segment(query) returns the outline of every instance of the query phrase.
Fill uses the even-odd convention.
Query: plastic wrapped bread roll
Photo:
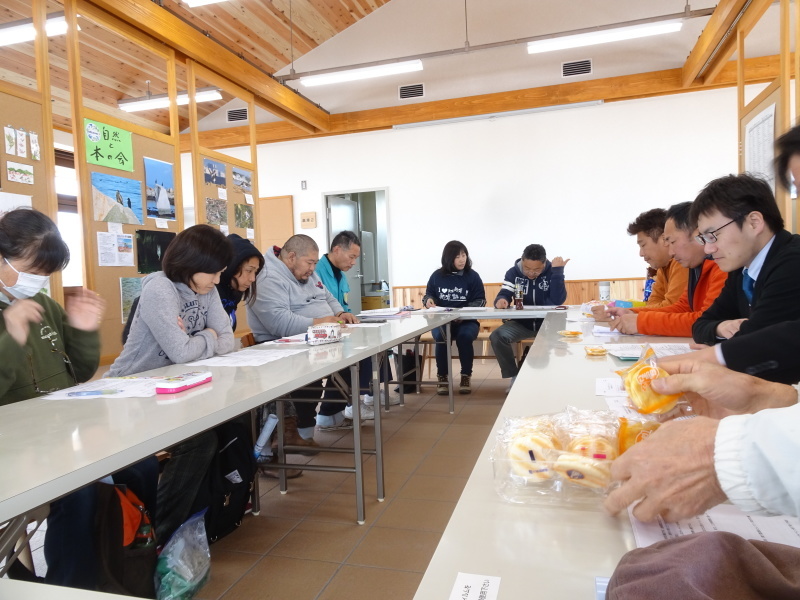
[[[603,437],[587,435],[579,437],[571,441],[567,449],[570,452],[589,458],[597,460],[614,460],[618,455],[617,447],[612,442]]]
[[[522,477],[538,479],[549,479],[552,475],[548,458],[551,452],[557,449],[558,441],[544,432],[532,431],[521,431],[513,439],[509,446],[508,456],[513,473]]]
[[[553,465],[553,470],[571,483],[589,488],[600,489],[607,487],[611,481],[610,469],[612,464],[610,460],[599,460],[590,458],[573,453],[567,452],[561,454]]]

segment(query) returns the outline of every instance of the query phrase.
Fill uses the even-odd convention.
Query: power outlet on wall
[[[306,180],[301,180],[301,188],[302,190],[306,190],[307,188],[307,184]]]

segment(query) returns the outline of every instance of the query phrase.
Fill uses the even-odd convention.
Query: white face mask
[[[25,299],[33,296],[47,286],[48,276],[32,274],[18,271],[5,257],[4,260],[8,266],[18,274],[17,283],[13,286],[6,286],[2,279],[0,282],[8,293],[12,294],[17,299]]]

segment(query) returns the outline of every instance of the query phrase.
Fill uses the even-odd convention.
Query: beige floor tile
[[[384,459],[384,471],[394,473],[409,475],[417,468],[419,464],[430,452],[427,448],[414,450],[406,450],[401,452],[397,451],[384,452],[383,461]]]
[[[430,411],[421,410],[410,419],[408,423],[412,425],[417,423],[434,424],[442,423],[444,424],[448,424],[452,423],[456,416],[449,413],[447,410],[437,411],[430,410]]]
[[[292,480],[289,480],[289,493],[281,494],[277,487],[261,498],[261,514],[288,519],[302,519],[322,501],[328,494],[324,492],[312,492],[308,491],[295,493],[292,486]]]
[[[367,528],[357,524],[354,517],[351,523],[305,520],[293,530],[278,544],[270,551],[270,555],[322,561],[343,562],[366,533]]]
[[[267,556],[262,559],[222,597],[226,600],[314,600],[329,582],[339,567],[336,563],[297,559],[277,556]]]
[[[382,527],[426,531],[443,532],[457,503],[453,502],[422,500],[407,498],[394,498],[375,524]]]
[[[416,438],[428,438],[439,439],[448,427],[450,423],[427,423],[411,420],[393,435],[391,439]]]
[[[307,521],[315,520],[340,522],[351,524],[357,520],[356,497],[353,489],[353,494],[341,493],[334,493],[330,495],[306,517]],[[386,508],[387,502],[378,502],[374,490],[366,490],[365,497],[365,512],[367,524],[375,523],[377,519]]]
[[[404,485],[408,478],[408,474],[389,471],[385,467],[384,474],[384,489],[386,497],[394,497]],[[370,496],[376,496],[377,492],[377,477],[374,468],[367,468],[364,473],[364,483],[365,495]],[[348,477],[335,489],[335,493],[351,494],[355,494],[355,474],[346,476]]]
[[[255,563],[261,559],[260,555],[220,550],[217,543],[211,549],[213,563],[210,574],[210,579],[195,597],[199,600],[214,600],[220,597],[248,571]]]
[[[347,564],[371,566],[409,571],[424,572],[435,550],[441,536],[438,532],[419,531],[389,528],[373,526],[355,550],[347,560]]]
[[[408,600],[413,597],[422,579],[421,573],[366,567],[345,565],[338,572],[318,600],[377,600]]]
[[[234,551],[244,553],[265,554],[290,531],[301,522],[297,519],[286,519],[270,516],[263,508],[260,516],[246,515],[240,527],[211,546],[213,558],[215,551]]]
[[[449,456],[438,454],[430,454],[421,462],[414,473],[418,475],[448,476],[453,477],[469,477],[475,465],[475,461],[474,457],[465,455],[459,455]]]
[[[472,443],[473,441],[478,443],[482,446],[492,430],[492,423],[479,425],[467,424],[458,425],[454,424],[448,427],[441,437],[442,441],[453,440],[457,440],[462,441],[466,440]]]
[[[464,456],[471,457],[474,463],[477,459],[484,444],[487,436],[482,439],[478,438],[474,439],[442,439],[436,442],[430,453],[431,455]]]
[[[453,425],[476,425],[480,426],[487,425],[492,426],[496,421],[501,407],[490,405],[465,405],[453,422]]]
[[[305,470],[301,476],[288,481],[289,489],[294,493],[303,491],[330,492],[338,486],[346,477],[347,473],[328,472]],[[278,481],[270,478],[269,481],[273,482],[277,485]]]
[[[437,442],[437,438],[423,438],[398,436],[396,433],[383,444],[385,454],[402,454],[408,452],[418,453],[422,451],[428,452]]]
[[[456,502],[459,498],[467,481],[467,477],[449,477],[418,475],[412,475],[400,491],[397,497],[416,499],[450,501]]]

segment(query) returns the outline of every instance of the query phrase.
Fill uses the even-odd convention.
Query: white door
[[[328,237],[329,243],[340,231],[349,230],[360,236],[358,203],[350,199],[350,194],[343,195],[326,196],[328,217]],[[353,267],[343,274],[347,277],[350,288],[348,302],[351,312],[358,314],[361,310],[362,278],[363,280],[361,260],[359,259]]]

